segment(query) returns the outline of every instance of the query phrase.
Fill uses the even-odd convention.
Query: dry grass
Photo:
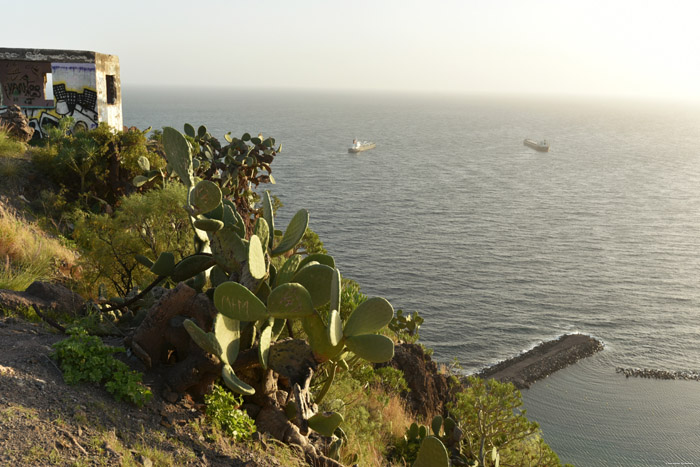
[[[0,204],[0,289],[23,290],[35,280],[67,281],[75,278],[77,257],[76,253],[66,247],[59,241],[48,236],[35,225],[22,220],[13,212]]]
[[[27,148],[26,144],[15,140],[9,136],[8,130],[6,126],[0,125],[0,157],[9,158],[21,157],[25,152]]]

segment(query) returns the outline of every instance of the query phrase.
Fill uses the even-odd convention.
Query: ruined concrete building
[[[18,105],[27,117],[37,136],[44,136],[47,126],[58,124],[59,119],[69,116],[73,118],[75,129],[94,129],[101,121],[118,131],[123,128],[119,65],[119,57],[88,51],[0,48],[0,115],[13,105]]]

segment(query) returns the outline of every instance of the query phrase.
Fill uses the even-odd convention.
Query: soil
[[[163,400],[156,381],[144,380],[154,394],[153,399],[142,408],[114,400],[101,386],[86,384],[71,386],[66,384],[59,369],[51,358],[51,345],[65,337],[40,324],[30,323],[13,318],[0,318],[0,465],[171,465],[272,466],[305,465],[293,451],[264,435],[253,441],[235,443],[211,429],[206,422],[200,406],[187,399],[172,403]],[[117,338],[107,338],[105,344],[119,346],[122,342]]]
[[[590,336],[579,334],[569,334],[548,342],[542,343],[529,351],[485,369],[476,375],[484,379],[491,378],[504,382],[512,382],[518,389],[529,388],[532,383],[597,352],[603,349],[603,343]]]

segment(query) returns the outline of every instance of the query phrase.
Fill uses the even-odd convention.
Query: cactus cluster
[[[471,465],[466,458],[460,453],[459,444],[463,433],[453,418],[437,415],[431,421],[430,428],[414,423],[409,427],[404,438],[404,444],[418,444],[419,448],[413,467],[440,466],[450,466],[450,453],[458,461],[458,465]]]
[[[252,138],[247,134],[238,139],[225,136],[230,145],[221,149],[202,126],[196,133],[193,126],[185,126],[185,136],[173,128],[163,128],[163,142],[168,160],[168,170],[177,175],[187,188],[186,208],[190,215],[195,235],[195,253],[176,263],[172,253],[162,253],[155,261],[142,257],[136,258],[160,278],[167,277],[176,282],[183,281],[201,291],[208,282],[212,287],[208,292],[218,312],[212,331],[206,332],[193,320],[184,320],[184,326],[192,339],[207,352],[218,357],[222,363],[221,378],[231,390],[244,395],[254,394],[254,388],[236,375],[233,364],[241,351],[257,347],[260,367],[283,371],[274,352],[276,342],[289,320],[299,320],[317,363],[329,362],[331,376],[317,397],[319,403],[332,381],[337,368],[348,368],[347,360],[353,355],[371,362],[384,362],[393,358],[394,346],[392,339],[377,333],[390,323],[395,314],[392,306],[384,298],[372,298],[362,302],[343,323],[339,312],[341,303],[341,276],[332,256],[323,254],[301,255],[295,253],[308,227],[309,213],[302,209],[295,214],[284,231],[276,230],[272,200],[267,190],[260,198],[261,209],[241,201],[254,183],[266,180],[256,171],[265,167],[269,175],[269,164],[276,153],[273,139]],[[337,451],[343,445],[342,416],[337,413],[311,415],[306,421],[310,428],[326,436],[336,436],[331,447]],[[217,179],[207,178],[214,168],[219,171]],[[320,313],[328,305],[329,313]]]

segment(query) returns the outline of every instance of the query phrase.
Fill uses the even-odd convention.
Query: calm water
[[[344,275],[358,280],[367,294],[387,297],[397,309],[418,310],[426,319],[420,336],[442,362],[457,357],[466,370],[475,370],[566,332],[584,332],[603,339],[606,351],[536,384],[523,395],[531,417],[541,423],[546,438],[565,461],[581,466],[618,465],[664,465],[668,462],[700,462],[700,383],[628,380],[614,373],[615,365],[700,371],[700,107],[614,102],[349,94],[180,89],[124,89],[125,124],[142,128],[204,123],[222,141],[224,133],[264,132],[283,143],[283,151],[272,166],[277,183],[271,190],[283,200],[282,225],[301,207],[311,211],[311,227],[318,232]],[[353,137],[377,142],[377,149],[356,155],[346,153]],[[551,153],[540,154],[522,145],[524,137],[550,140]]]

